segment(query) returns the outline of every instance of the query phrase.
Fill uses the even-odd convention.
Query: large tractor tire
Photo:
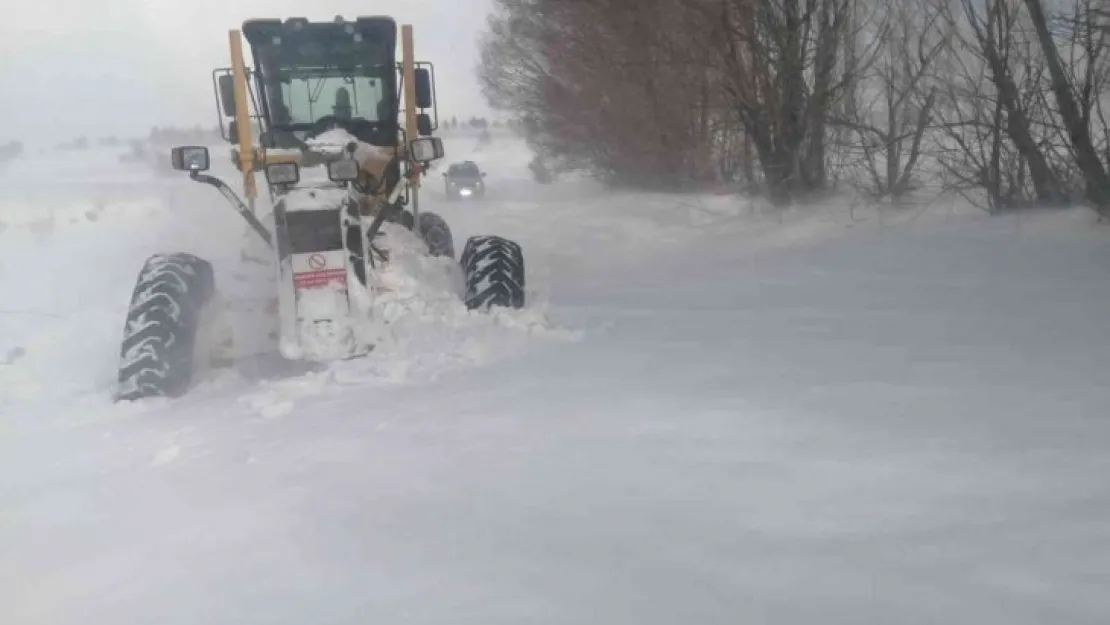
[[[215,287],[213,267],[208,262],[189,253],[155,255],[148,259],[139,274],[127,316],[121,350],[117,400],[132,400],[154,397],[178,397],[187,391],[193,377],[194,355],[202,311],[212,297]]]
[[[455,258],[454,240],[450,228],[444,219],[436,213],[428,212],[420,212],[417,218],[417,231],[427,245],[431,256]]]
[[[522,249],[517,243],[498,236],[474,236],[469,238],[464,248],[460,261],[465,278],[466,289],[465,302],[468,309],[487,309],[494,306],[518,309],[525,305],[525,267]]]

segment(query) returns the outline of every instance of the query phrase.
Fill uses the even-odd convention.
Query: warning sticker
[[[333,284],[346,285],[346,269],[331,269],[329,270],[324,270],[296,273],[294,275],[294,284],[297,289],[303,289],[322,288]]]

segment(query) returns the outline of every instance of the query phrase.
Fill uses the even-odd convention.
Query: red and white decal
[[[317,253],[293,255],[292,264],[294,286],[297,290],[312,289],[321,289],[333,286],[345,287],[347,283],[347,272],[344,252],[340,250],[331,250]]]
[[[324,288],[334,284],[346,286],[346,269],[320,269],[322,270],[294,273],[294,284],[297,289],[303,289]]]

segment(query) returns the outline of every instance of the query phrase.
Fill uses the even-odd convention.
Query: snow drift
[[[483,160],[491,193],[487,202],[440,204],[434,176],[424,197],[450,221],[458,241],[489,228],[520,240],[528,253],[534,308],[484,319],[459,309],[452,266],[400,253],[377,312],[385,323],[382,346],[368,357],[315,371],[241,371],[212,379],[182,401],[109,405],[104,392],[114,372],[119,325],[135,270],[150,250],[185,245],[234,269],[239,227],[216,199],[174,182],[174,204],[157,204],[158,214],[81,221],[45,234],[14,226],[0,234],[0,285],[5,307],[28,314],[2,315],[0,434],[0,622],[24,624],[257,623],[838,623],[1097,624],[1110,618],[1104,580],[1110,556],[1110,493],[1105,484],[1110,355],[1103,331],[1110,303],[1110,244],[1083,211],[987,219],[945,204],[908,211],[828,210],[773,215],[730,198],[609,193],[581,181],[532,185],[515,146],[498,141],[474,153],[458,142],[448,152]]]

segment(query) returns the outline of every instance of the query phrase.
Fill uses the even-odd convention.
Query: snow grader
[[[388,243],[381,243],[383,224],[404,228],[425,245],[430,256],[455,258],[455,245],[449,226],[437,213],[419,211],[420,180],[431,163],[444,157],[443,140],[433,135],[439,125],[432,64],[414,61],[413,29],[388,17],[339,18],[317,23],[304,18],[247,20],[239,30],[229,30],[230,67],[214,70],[213,82],[223,139],[230,144],[231,162],[242,176],[241,195],[227,183],[210,173],[210,154],[207,146],[178,146],[170,150],[173,169],[188,173],[191,180],[214,187],[231,205],[270,252],[278,311],[277,350],[285,360],[323,362],[362,356],[375,347],[357,327],[367,319],[376,291],[376,278],[390,262]],[[212,263],[187,251],[150,256],[139,271],[124,329],[116,395],[118,400],[182,396],[191,386],[205,311],[219,291]],[[457,262],[466,288],[460,294],[470,310],[524,307],[524,258],[519,245],[501,236],[470,236]],[[257,175],[264,174],[269,213],[259,209]],[[245,60],[243,38],[248,42],[253,64]]]

